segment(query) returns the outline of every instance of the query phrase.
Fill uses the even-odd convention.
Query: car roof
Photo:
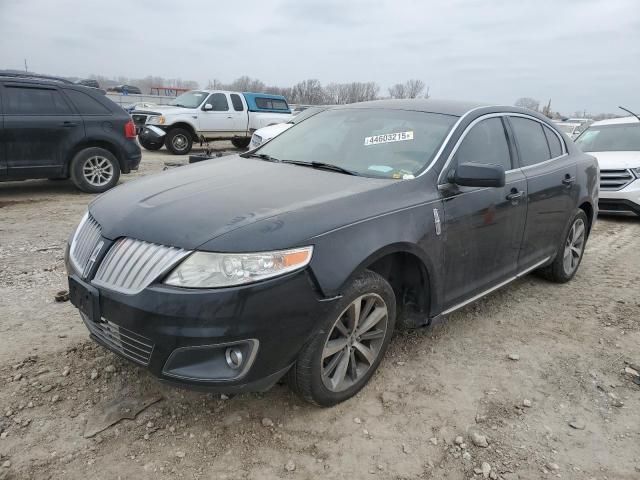
[[[74,85],[73,83],[65,79],[53,77],[40,76],[36,75],[20,75],[8,74],[0,72],[0,80],[6,81],[21,82],[37,84],[41,84],[58,85],[62,84],[67,85]]]
[[[636,123],[640,123],[640,121],[637,117],[631,116],[623,117],[604,120],[594,122],[590,126],[592,127],[597,126],[610,125],[629,124]]]
[[[340,106],[337,108],[375,108],[401,110],[407,110],[461,116],[470,111],[478,108],[487,107],[493,107],[494,105],[487,103],[447,100],[439,100],[431,99],[394,99],[378,100],[349,104]],[[521,112],[521,109],[506,106],[500,108],[506,111]]]

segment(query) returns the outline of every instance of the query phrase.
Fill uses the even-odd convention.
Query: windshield
[[[169,105],[176,106],[180,106],[188,108],[196,108],[200,106],[206,97],[207,97],[208,93],[200,91],[190,91],[179,96],[169,103]]]
[[[297,124],[304,120],[313,116],[327,109],[326,107],[312,107],[306,109],[300,113],[295,116],[289,123],[293,124]]]
[[[640,151],[640,122],[633,124],[628,124],[592,126],[585,130],[575,141],[580,147],[585,152],[624,151]]]
[[[277,136],[257,151],[279,160],[293,160],[303,162],[320,162],[332,164],[364,176],[390,178],[411,178],[420,171],[432,160],[441,144],[458,117],[449,115],[401,110],[379,109],[359,109],[328,110],[317,114]]]

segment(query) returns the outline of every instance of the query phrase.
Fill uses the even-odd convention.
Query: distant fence
[[[116,103],[122,106],[126,106],[135,103],[143,102],[148,103],[153,103],[159,105],[167,105],[171,101],[175,99],[175,97],[169,96],[147,95],[143,95],[133,94],[123,95],[119,93],[111,92],[107,92],[107,97]]]

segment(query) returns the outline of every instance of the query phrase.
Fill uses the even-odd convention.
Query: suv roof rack
[[[64,78],[53,76],[45,75],[30,73],[8,72],[0,70],[0,77],[21,78],[27,79],[44,80],[51,80],[60,82],[68,84],[72,84],[74,83]]]

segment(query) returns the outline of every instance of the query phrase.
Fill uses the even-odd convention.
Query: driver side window
[[[510,152],[502,119],[498,117],[494,117],[483,120],[474,126],[466,135],[456,153],[450,169],[455,169],[458,164],[465,163],[474,163],[498,165],[503,166],[506,171],[511,170],[512,166]]]
[[[229,107],[226,95],[223,93],[213,93],[209,98],[206,103],[212,104],[212,111],[228,111]]]

